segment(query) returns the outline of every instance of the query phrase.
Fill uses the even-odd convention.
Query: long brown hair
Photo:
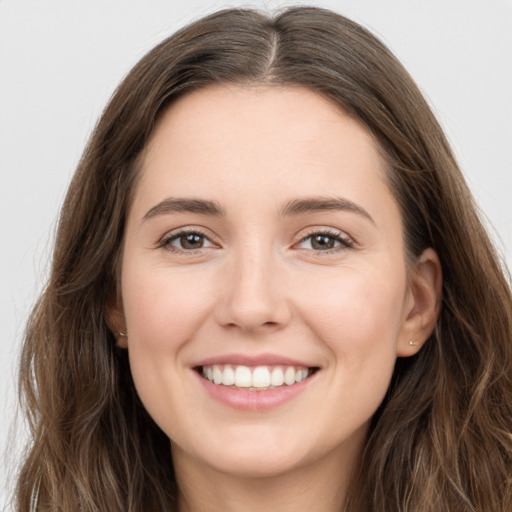
[[[105,321],[106,304],[115,295],[125,220],[137,179],[138,158],[163,110],[180,95],[214,83],[267,84],[305,87],[333,100],[374,135],[387,164],[390,186],[401,207],[407,251],[411,257],[432,246],[440,257],[444,276],[442,308],[435,331],[417,356],[398,360],[388,394],[373,419],[355,490],[349,497],[346,510],[364,512],[512,511],[512,304],[510,284],[478,216],[476,208],[441,129],[414,82],[389,50],[364,28],[331,11],[296,6],[271,18],[253,10],[224,10],[197,21],[158,45],[135,66],[115,93],[98,124],[80,162],[62,207],[50,279],[30,318],[25,335],[20,374],[20,390],[33,437],[17,483],[17,511],[28,511],[32,489],[40,482],[39,510],[132,512],[176,510],[176,490],[168,439],[145,411],[135,392],[125,351],[118,349]]]

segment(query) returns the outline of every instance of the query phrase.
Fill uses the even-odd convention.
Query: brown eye
[[[336,240],[332,237],[327,235],[321,234],[311,236],[311,245],[312,249],[317,250],[326,250],[333,249],[336,245]]]
[[[165,239],[161,242],[160,246],[171,251],[192,251],[215,246],[203,233],[192,231],[182,231],[171,236]]]
[[[191,233],[189,234],[182,235],[177,239],[179,243],[180,248],[188,250],[199,249],[203,247],[204,243],[204,236],[196,233]]]
[[[352,242],[348,239],[338,232],[334,233],[326,232],[316,232],[318,233],[313,233],[303,238],[300,242],[297,247],[302,249],[306,249],[319,252],[323,252],[347,249],[352,247]]]

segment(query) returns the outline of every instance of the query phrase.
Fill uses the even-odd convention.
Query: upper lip
[[[197,362],[194,367],[226,364],[250,366],[258,366],[275,365],[290,366],[310,368],[315,367],[315,365],[296,359],[276,354],[268,353],[253,355],[231,353],[233,354],[227,354],[209,357]]]

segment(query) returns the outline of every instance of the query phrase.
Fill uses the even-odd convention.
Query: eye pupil
[[[189,233],[191,234],[182,235],[180,238],[180,243],[183,249],[197,249],[202,247],[204,242],[204,236],[196,233]]]
[[[331,237],[326,235],[319,234],[312,237],[311,244],[313,249],[322,250],[330,249],[334,248],[335,244],[335,239]]]

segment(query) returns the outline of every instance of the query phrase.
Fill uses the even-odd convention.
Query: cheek
[[[302,315],[317,338],[329,350],[333,364],[338,370],[330,374],[332,390],[336,390],[337,401],[352,404],[351,411],[357,415],[371,415],[379,405],[385,394],[389,384],[396,360],[397,344],[404,316],[404,295],[406,287],[405,273],[396,272],[388,275],[389,279],[380,279],[381,274],[344,269],[336,279],[332,279],[320,286],[308,287],[310,291],[302,309]]]
[[[369,419],[382,401],[388,388],[396,361],[397,344],[403,320],[403,308],[405,284],[405,275],[395,274],[391,280],[382,281],[376,278],[375,273],[348,272],[336,287],[331,285],[327,292],[311,294],[308,300],[309,304],[303,318],[309,318],[309,326],[330,352],[335,371],[330,374],[330,386],[335,396],[334,402],[347,405],[338,409],[338,422],[344,425],[349,417],[355,425]]]
[[[350,269],[343,269],[339,274],[322,282],[317,280],[314,286],[303,285],[305,290],[303,305],[303,317],[309,320],[311,326],[322,331],[326,340],[330,340],[336,344],[336,340],[341,340],[349,346],[357,342],[358,346],[373,345],[381,338],[389,338],[396,339],[403,321],[405,288],[405,274],[396,273],[384,281],[373,273]]]
[[[209,311],[211,293],[211,280],[199,273],[192,280],[190,273],[171,271],[171,269],[151,268],[146,272],[142,266],[132,265],[128,263],[125,268],[123,283],[123,306],[127,322],[127,328],[131,337],[136,338],[149,345],[151,350],[168,350],[170,345],[180,340],[186,341],[195,331]]]
[[[140,265],[127,258],[124,263],[122,281],[123,306],[127,325],[130,366],[136,389],[145,407],[156,422],[168,433],[173,432],[175,422],[174,415],[165,412],[179,409],[180,400],[186,400],[189,390],[181,386],[184,376],[183,354],[185,348],[209,314],[211,292],[209,282],[205,275],[193,280],[185,274],[161,267]],[[169,389],[181,389],[178,395],[169,392]],[[193,397],[188,397],[189,402],[193,403]]]
[[[128,351],[132,376],[136,390],[146,410],[159,427],[172,439],[186,439],[187,425],[182,419],[189,417],[182,412],[187,410],[186,404],[197,403],[190,386],[186,386],[188,368],[183,363],[188,343],[194,336],[204,319],[209,306],[206,301],[208,288],[201,289],[196,281],[192,282],[184,275],[162,267],[138,265],[136,261],[131,262],[127,259],[123,268],[123,305],[128,331]]]

